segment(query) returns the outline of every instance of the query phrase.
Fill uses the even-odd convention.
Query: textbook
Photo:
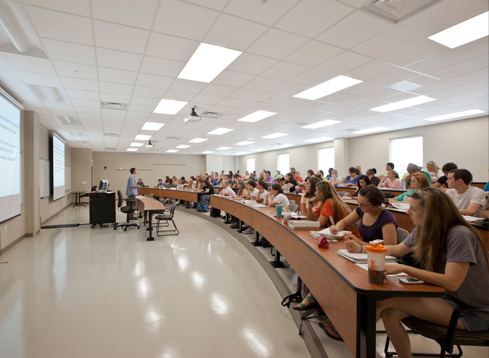
[[[330,230],[331,229],[327,228],[321,231],[311,231],[310,235],[317,239],[321,234],[326,236],[327,239],[335,239],[342,238],[344,237],[346,233],[351,233],[351,231],[340,231],[335,235],[331,234]]]
[[[288,226],[292,229],[308,229],[308,230],[312,229],[316,229],[320,227],[320,223],[315,221],[305,220],[301,220],[295,221],[297,220],[292,221],[288,220]]]
[[[338,250],[337,253],[348,260],[353,262],[356,264],[368,264],[367,253],[355,253],[349,252],[346,250]],[[388,263],[396,263],[396,258],[392,256],[386,256],[385,258],[385,262]]]

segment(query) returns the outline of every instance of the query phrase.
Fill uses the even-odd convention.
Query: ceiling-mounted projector
[[[192,109],[191,114],[187,117],[185,118],[184,122],[194,122],[192,123],[198,122],[202,119],[201,118],[195,111],[196,106],[195,105]]]

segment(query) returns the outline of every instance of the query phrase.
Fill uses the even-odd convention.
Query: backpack
[[[197,211],[200,212],[208,212],[208,206],[207,202],[203,199],[202,199],[197,206]]]

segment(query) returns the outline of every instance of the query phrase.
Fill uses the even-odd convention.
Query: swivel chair
[[[117,191],[118,195],[118,202],[117,206],[118,206],[120,212],[126,213],[126,222],[116,223],[114,225],[114,230],[116,230],[118,226],[119,227],[124,227],[124,231],[127,231],[127,227],[133,226],[137,227],[138,230],[140,227],[137,222],[138,221],[130,221],[130,215],[134,213],[137,209],[133,207],[133,205],[135,201],[135,199],[125,198],[123,198],[122,192],[119,190]],[[125,200],[128,205],[124,206],[123,205],[123,200]]]

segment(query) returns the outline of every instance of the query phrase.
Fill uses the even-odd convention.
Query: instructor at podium
[[[130,175],[128,179],[126,191],[126,195],[130,198],[135,198],[138,193],[138,189],[141,186],[137,184],[137,181],[135,176],[137,172],[136,168],[131,168],[130,171]]]

